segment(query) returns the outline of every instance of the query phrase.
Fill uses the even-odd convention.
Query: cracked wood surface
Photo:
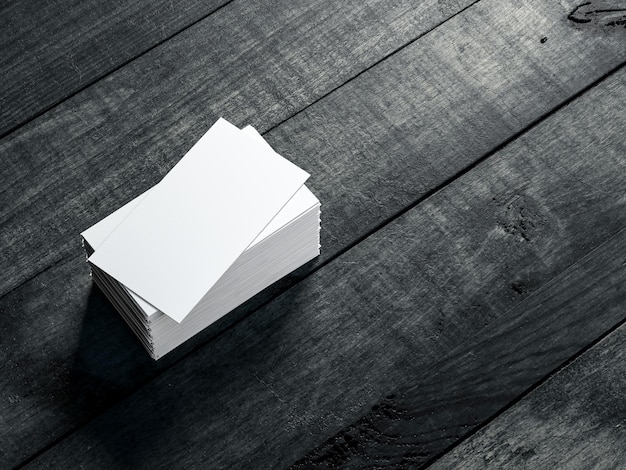
[[[567,17],[580,13],[575,2],[531,2],[527,5],[483,0],[421,37],[472,2],[423,2],[416,6],[397,3],[385,8],[373,2],[269,9],[236,1],[29,123],[0,142],[4,162],[1,252],[8,267],[1,281],[2,379],[2,465],[14,465],[59,442],[36,462],[43,466],[63,459],[62,452],[84,439],[95,442],[99,455],[78,456],[93,465],[141,465],[153,442],[125,456],[115,449],[119,438],[135,444],[141,439],[138,426],[103,439],[97,432],[144,393],[149,404],[169,397],[163,381],[185,377],[205,407],[199,421],[212,415],[201,389],[226,398],[234,384],[250,388],[240,398],[238,419],[250,415],[269,435],[252,440],[239,431],[228,434],[215,462],[252,463],[256,452],[270,462],[292,462],[355,419],[384,396],[386,385],[401,386],[416,376],[387,371],[372,359],[378,352],[392,364],[405,364],[417,350],[421,361],[441,357],[501,311],[512,307],[620,228],[619,201],[609,201],[617,182],[597,160],[580,171],[556,171],[570,186],[580,184],[594,195],[584,210],[584,227],[605,226],[575,234],[567,214],[565,228],[545,224],[554,215],[541,212],[554,204],[563,212],[568,194],[555,191],[557,202],[524,193],[526,169],[503,179],[513,192],[502,191],[493,223],[514,249],[501,248],[505,259],[457,256],[438,239],[456,243],[459,229],[477,223],[457,210],[466,204],[462,198],[439,209],[422,200],[461,173],[502,145],[616,68],[625,60],[624,35],[613,26],[578,23]],[[91,289],[75,234],[157,180],[220,113],[238,124],[256,124],[279,150],[315,175],[313,185],[324,206],[323,256],[265,292],[158,364],[150,362],[98,291]],[[167,447],[177,456],[185,446],[172,406],[158,413],[172,428],[156,440],[174,438]],[[308,355],[293,342],[311,343],[296,315],[309,311],[310,332],[329,335]],[[360,384],[340,362],[364,357],[374,367]],[[286,431],[270,441],[274,399],[288,416]],[[476,292],[485,286],[462,267],[466,261],[487,268],[494,289]],[[426,318],[414,318],[415,276],[424,281]],[[324,294],[325,275],[350,291],[347,299]],[[206,461],[209,452],[194,440],[195,452],[179,462],[192,464]],[[384,240],[400,223],[404,250],[385,246]],[[130,394],[129,398],[66,442],[63,438]],[[408,247],[428,248],[428,243],[442,252],[430,251],[425,265],[416,262]],[[425,225],[436,221],[436,228],[425,232],[402,220],[417,212]],[[320,267],[319,271],[249,318],[248,314]],[[307,371],[320,374],[326,387],[307,389]],[[228,420],[215,424],[195,423],[202,433],[228,428]],[[269,354],[275,367],[287,367],[283,377],[257,361]],[[375,310],[350,315],[349,298]],[[215,30],[226,24],[236,33],[226,44]],[[344,396],[334,405],[324,394],[338,386]],[[229,342],[251,347],[231,360],[225,351],[235,352]],[[285,317],[287,326],[277,338],[269,329]],[[398,257],[399,273],[394,273],[383,254]],[[320,369],[319,362],[336,366],[346,377]],[[293,371],[303,387],[284,386]],[[356,268],[364,285],[345,280]],[[228,364],[243,368],[230,383]],[[260,331],[275,341],[261,344],[254,335]],[[344,337],[356,352],[332,344]],[[383,280],[365,276],[361,265],[367,266]],[[609,129],[594,139],[612,143]],[[379,318],[387,302],[395,316]],[[430,335],[420,339],[415,326],[425,326]],[[140,417],[141,422],[159,427],[155,417]],[[586,177],[587,171],[603,183],[598,187]],[[207,382],[215,379],[226,387],[221,391]],[[475,207],[479,218],[492,209]],[[371,260],[367,247],[381,252]],[[285,449],[264,449],[282,442]],[[237,462],[237,444],[245,448]],[[382,227],[405,210],[399,220]],[[296,437],[289,448],[285,436]],[[592,191],[606,191],[607,200]],[[192,418],[183,406],[184,421]],[[486,234],[480,223],[475,234]],[[367,326],[373,320],[382,331]],[[277,360],[276,350],[288,355]]]

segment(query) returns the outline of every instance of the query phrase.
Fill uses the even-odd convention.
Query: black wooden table
[[[408,468],[623,467],[626,459],[626,239],[626,3],[618,1],[493,0],[353,1],[121,1],[13,1],[0,6],[1,135],[0,306],[0,468]],[[90,278],[78,233],[156,183],[220,115],[237,125],[254,124],[277,151],[311,173],[310,187],[322,202],[322,256],[273,285],[158,362],[152,361]]]

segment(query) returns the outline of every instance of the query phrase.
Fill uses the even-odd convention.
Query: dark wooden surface
[[[478,433],[438,461],[432,468],[554,468],[622,468],[626,459],[626,406],[623,399],[623,392],[626,385],[626,326],[622,326],[497,418]],[[624,276],[620,280],[624,285]]]
[[[529,1],[319,2],[233,2],[206,3],[119,2],[105,10],[92,2],[69,5],[17,2],[3,7],[2,103],[0,252],[4,270],[0,281],[0,467],[31,465],[45,468],[212,467],[217,468],[414,466],[428,464],[452,448],[449,459],[462,459],[468,443],[511,413],[492,418],[527,393],[511,410],[532,399],[553,407],[535,386],[624,318],[624,228],[626,224],[626,70],[626,33],[622,2]],[[91,286],[77,233],[156,182],[220,114],[239,125],[255,124],[276,149],[312,173],[311,186],[323,204],[322,256],[271,287],[157,363],[151,361],[99,291]],[[490,440],[483,449],[506,455],[501,442]],[[516,435],[531,432],[520,417]],[[555,375],[565,385],[569,374]]]
[[[70,96],[88,87],[117,69],[169,39],[205,17],[227,2],[225,0],[168,2],[163,0],[155,1],[117,0],[104,3],[96,1],[66,1],[18,0],[0,6],[0,65],[4,84],[0,92],[0,135],[4,136],[50,109]]]

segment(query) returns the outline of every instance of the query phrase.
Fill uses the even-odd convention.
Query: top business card
[[[304,183],[309,175],[262,143],[221,118],[189,151],[181,160],[136,206],[132,211],[99,246],[89,261],[126,286],[155,307],[178,322],[182,321],[206,293],[271,221]]]

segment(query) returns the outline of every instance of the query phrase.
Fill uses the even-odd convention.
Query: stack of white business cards
[[[111,301],[154,359],[158,359],[263,289],[319,254],[320,203],[304,184],[309,175],[274,151],[251,126],[241,130],[221,118],[208,131],[158,184],[82,233],[94,281]]]

